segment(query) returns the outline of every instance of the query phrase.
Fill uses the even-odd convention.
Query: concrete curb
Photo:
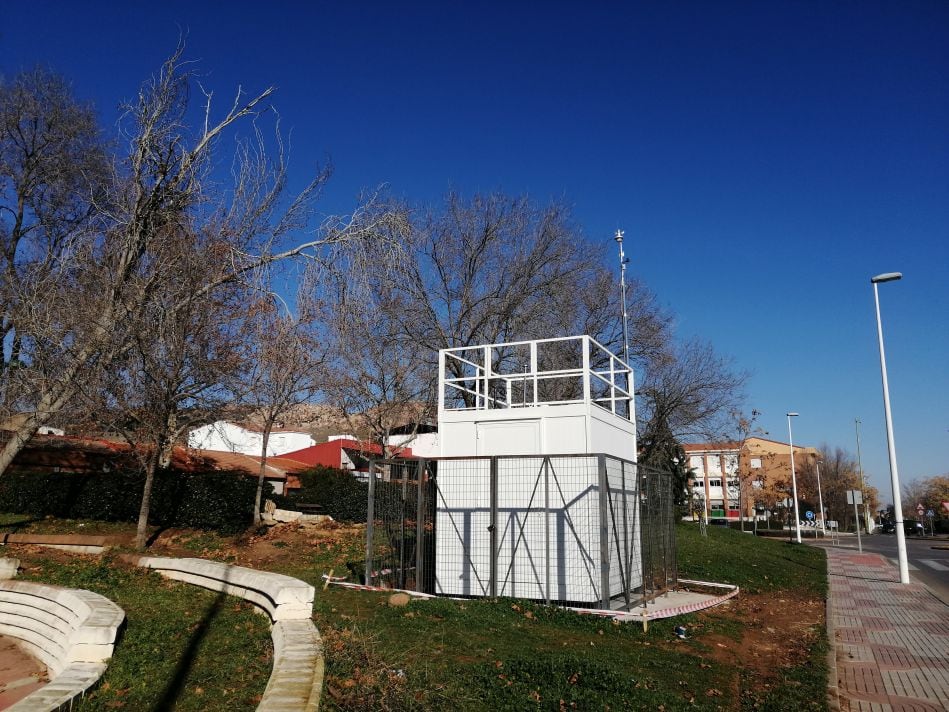
[[[829,709],[833,712],[837,712],[841,709],[838,682],[836,637],[836,629],[833,616],[833,596],[830,586],[830,573],[828,569],[827,573],[828,583],[828,591],[825,609],[825,620],[828,643],[827,661],[828,669],[828,688],[827,692]]]
[[[321,637],[312,620],[313,587],[300,580],[283,575],[194,558],[141,557],[126,557],[141,567],[154,569],[163,576],[241,598],[255,605],[268,615],[272,622],[271,633],[274,649],[273,670],[257,709],[261,712],[317,712],[320,702],[325,664]]]

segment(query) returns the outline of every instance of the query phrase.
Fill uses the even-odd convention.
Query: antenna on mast
[[[623,242],[624,230],[617,229],[615,233],[614,240],[619,244],[619,255],[621,271],[622,311],[623,327],[624,351],[624,361],[628,367],[630,364],[629,344],[628,331],[628,323],[625,274],[627,265],[630,261],[625,255],[623,247]]]

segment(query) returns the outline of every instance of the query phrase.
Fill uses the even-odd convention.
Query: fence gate
[[[365,569],[365,584],[434,594],[434,560],[435,462],[422,459],[410,461],[375,461],[370,464]]]

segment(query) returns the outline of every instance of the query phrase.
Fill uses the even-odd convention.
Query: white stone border
[[[96,683],[105,671],[112,654],[119,629],[125,618],[124,611],[111,601],[100,595],[86,590],[62,588],[28,581],[0,581],[0,633],[18,640],[19,644],[47,666],[51,681],[7,709],[17,712],[55,710],[70,703]]]
[[[324,672],[324,661],[321,638],[311,618],[315,591],[313,586],[292,577],[195,558],[139,557],[138,565],[156,570],[163,576],[242,598],[261,608],[273,622],[271,633],[274,649],[273,671],[257,709],[262,712],[315,712],[319,708]]]

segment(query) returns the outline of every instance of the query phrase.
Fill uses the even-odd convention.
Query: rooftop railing
[[[445,349],[440,351],[440,411],[512,409],[581,403],[590,403],[626,419],[632,418],[633,374],[631,367],[591,337],[585,335]]]

